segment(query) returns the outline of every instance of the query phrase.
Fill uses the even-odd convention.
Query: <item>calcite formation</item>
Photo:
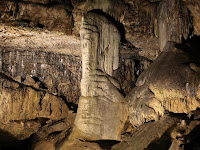
[[[192,111],[197,109],[200,105],[199,96],[199,85],[200,79],[199,74],[199,70],[195,63],[195,56],[189,51],[185,51],[179,48],[177,48],[176,44],[172,42],[168,42],[164,50],[148,69],[141,74],[137,81],[136,86],[130,94],[126,98],[130,105],[130,119],[133,125],[138,125],[153,120],[157,120],[164,115],[165,111],[176,113],[184,113],[188,114]]]
[[[199,149],[200,121],[200,97],[199,90],[200,86],[199,37],[200,33],[199,22],[200,5],[199,0],[19,0],[0,0],[0,137],[0,149],[50,149],[54,150],[79,149],[93,150],[110,149],[122,150],[129,149],[145,150],[166,149],[172,150],[183,149]]]
[[[126,109],[123,104],[124,97],[120,92],[120,87],[116,80],[112,78],[114,70],[118,69],[119,61],[119,50],[120,34],[116,27],[105,17],[92,12],[86,14],[83,19],[81,29],[80,31],[82,44],[82,68],[81,91],[81,96],[79,100],[79,106],[75,122],[75,127],[74,134],[77,134],[77,136],[91,140],[100,140],[104,139],[109,140],[120,140],[120,134],[121,134],[126,117]]]

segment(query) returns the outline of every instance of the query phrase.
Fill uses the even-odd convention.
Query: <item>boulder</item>
[[[168,42],[163,51],[159,56],[152,64],[149,68],[142,73],[138,79],[135,87],[126,98],[129,104],[130,120],[132,124],[138,126],[145,122],[148,122],[153,120],[157,120],[164,115],[165,111],[176,113],[183,113],[188,114],[192,111],[196,110],[200,105],[199,97],[200,99],[199,90],[200,80],[198,64],[198,59],[198,55],[193,53],[190,49],[186,50],[180,49],[182,48],[177,48],[176,44],[172,42]]]

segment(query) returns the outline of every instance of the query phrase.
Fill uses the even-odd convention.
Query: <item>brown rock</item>
[[[71,34],[73,25],[71,13],[65,9],[58,5],[59,6],[53,6],[49,8],[44,6],[33,4],[27,4],[20,2],[19,4],[18,2],[19,11],[17,17],[17,19],[21,19],[30,20],[30,26],[36,26],[39,24],[43,25],[46,28],[50,30],[62,31],[68,34]]]
[[[24,81],[23,80],[23,84],[30,86],[31,86],[35,85],[35,81],[30,75],[26,75],[26,77]]]
[[[29,87],[23,86],[15,86],[14,90],[11,86],[6,86],[6,88],[3,84],[0,88],[1,88],[0,101],[0,108],[1,106],[0,115],[1,130],[7,131],[8,132],[18,139],[23,139],[28,138],[31,134],[36,132],[42,124],[38,121],[38,118],[44,118],[54,120],[58,120],[66,118],[68,114],[68,108],[64,102],[61,99],[42,91],[36,91],[33,89]],[[12,85],[12,81],[6,80],[8,84],[6,85]],[[1,76],[0,81],[2,82],[4,80],[1,73]],[[15,83],[13,84],[19,84],[17,83],[13,82]]]
[[[68,140],[68,141],[58,146],[58,150],[80,150],[78,149],[85,150],[102,150],[100,146],[96,143],[91,143],[78,140]]]
[[[23,1],[36,3],[47,4],[51,1],[49,0],[21,0]]]
[[[174,42],[181,43],[183,39],[187,39],[189,34],[189,30],[190,24],[189,15],[187,9],[187,7],[183,1],[184,0],[164,0],[159,4],[158,13],[158,25],[159,43],[160,49],[162,52],[165,46],[168,41],[172,41]]]
[[[120,135],[123,129],[124,124],[126,119],[126,109],[123,103],[124,98],[120,92],[120,87],[117,81],[113,77],[114,71],[118,69],[119,65],[119,47],[120,35],[118,30],[106,17],[90,12],[84,16],[80,32],[81,36],[82,44],[82,69],[81,92],[81,96],[79,100],[79,106],[75,122],[75,127],[72,134],[72,137],[81,138],[91,140],[100,140],[104,139],[109,140],[120,140]]]
[[[143,72],[137,81],[136,86],[133,90],[126,98],[129,102],[130,106],[130,120],[133,125],[139,125],[144,122],[147,122],[153,120],[158,120],[160,116],[163,116],[165,110],[175,113],[185,113],[187,114],[196,109],[200,106],[199,97],[199,93],[198,95],[200,80],[199,73],[191,69],[189,64],[194,60],[190,58],[188,53],[187,53],[182,50],[175,47],[174,44],[169,42],[162,53],[159,56],[146,71]]]
[[[1,54],[0,55],[1,59],[0,62],[5,62],[2,65],[1,71],[11,76],[14,80],[19,81],[23,78],[25,78],[23,84],[35,87],[37,89],[47,90],[55,95],[61,95],[66,97],[69,102],[77,103],[80,95],[80,91],[81,69],[81,57],[72,55],[65,54],[53,53],[42,51],[22,51],[18,50],[14,51],[13,50],[9,51],[8,48],[6,51],[0,50]],[[35,84],[34,77],[37,81]]]
[[[73,30],[73,34],[79,36],[79,32],[81,24],[81,19],[83,16],[83,14],[93,10],[97,10],[101,12],[101,11],[109,15],[114,17],[115,19],[119,21],[127,8],[126,2],[125,4],[122,0],[114,1],[116,0],[92,0],[94,1],[88,0],[90,1],[82,0],[72,0],[72,5],[74,6],[73,13],[74,26]]]
[[[200,12],[200,4],[196,3],[193,5],[189,5],[188,7],[192,14],[193,18],[193,24],[194,30],[194,34],[199,35],[200,35],[200,14],[199,16]]]
[[[178,119],[169,117],[170,116],[166,116],[161,119],[161,120],[154,122],[153,122],[140,126],[128,141],[124,142],[121,142],[121,143],[117,145],[112,148],[114,150],[124,150],[122,149],[131,150],[142,150],[148,147],[149,144],[154,141],[158,139],[168,130],[175,125],[178,121]]]
[[[55,150],[55,148],[54,143],[53,143],[50,141],[43,141],[39,142],[35,147],[34,150],[46,150],[44,149],[49,150]]]

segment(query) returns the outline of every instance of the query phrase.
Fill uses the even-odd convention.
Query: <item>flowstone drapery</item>
[[[82,45],[82,69],[81,92],[81,96],[79,100],[79,105],[76,119],[75,124],[74,133],[86,139],[93,140],[100,140],[104,139],[111,140],[120,140],[120,136],[127,116],[126,110],[123,102],[124,98],[120,91],[120,87],[117,81],[113,77],[113,71],[117,70],[119,65],[119,52],[120,34],[117,28],[105,17],[95,13],[89,11],[83,18],[80,32]]]

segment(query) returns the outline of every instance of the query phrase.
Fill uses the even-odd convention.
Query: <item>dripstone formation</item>
[[[165,150],[195,150],[200,149],[200,69],[199,36],[200,4],[198,0],[80,0],[0,0],[0,137],[0,149],[41,150],[152,150],[160,149]]]
[[[117,81],[113,77],[113,72],[118,69],[119,65],[119,50],[120,34],[117,28],[106,18],[100,15],[93,13],[89,13],[84,16],[82,21],[82,25],[80,30],[80,34],[82,43],[82,68],[81,91],[81,96],[79,100],[79,106],[75,122],[75,127],[81,132],[75,133],[79,136],[83,133],[83,137],[92,140],[100,140],[104,139],[109,140],[119,140],[126,118],[126,109],[123,104],[124,97],[120,92],[120,87]]]

